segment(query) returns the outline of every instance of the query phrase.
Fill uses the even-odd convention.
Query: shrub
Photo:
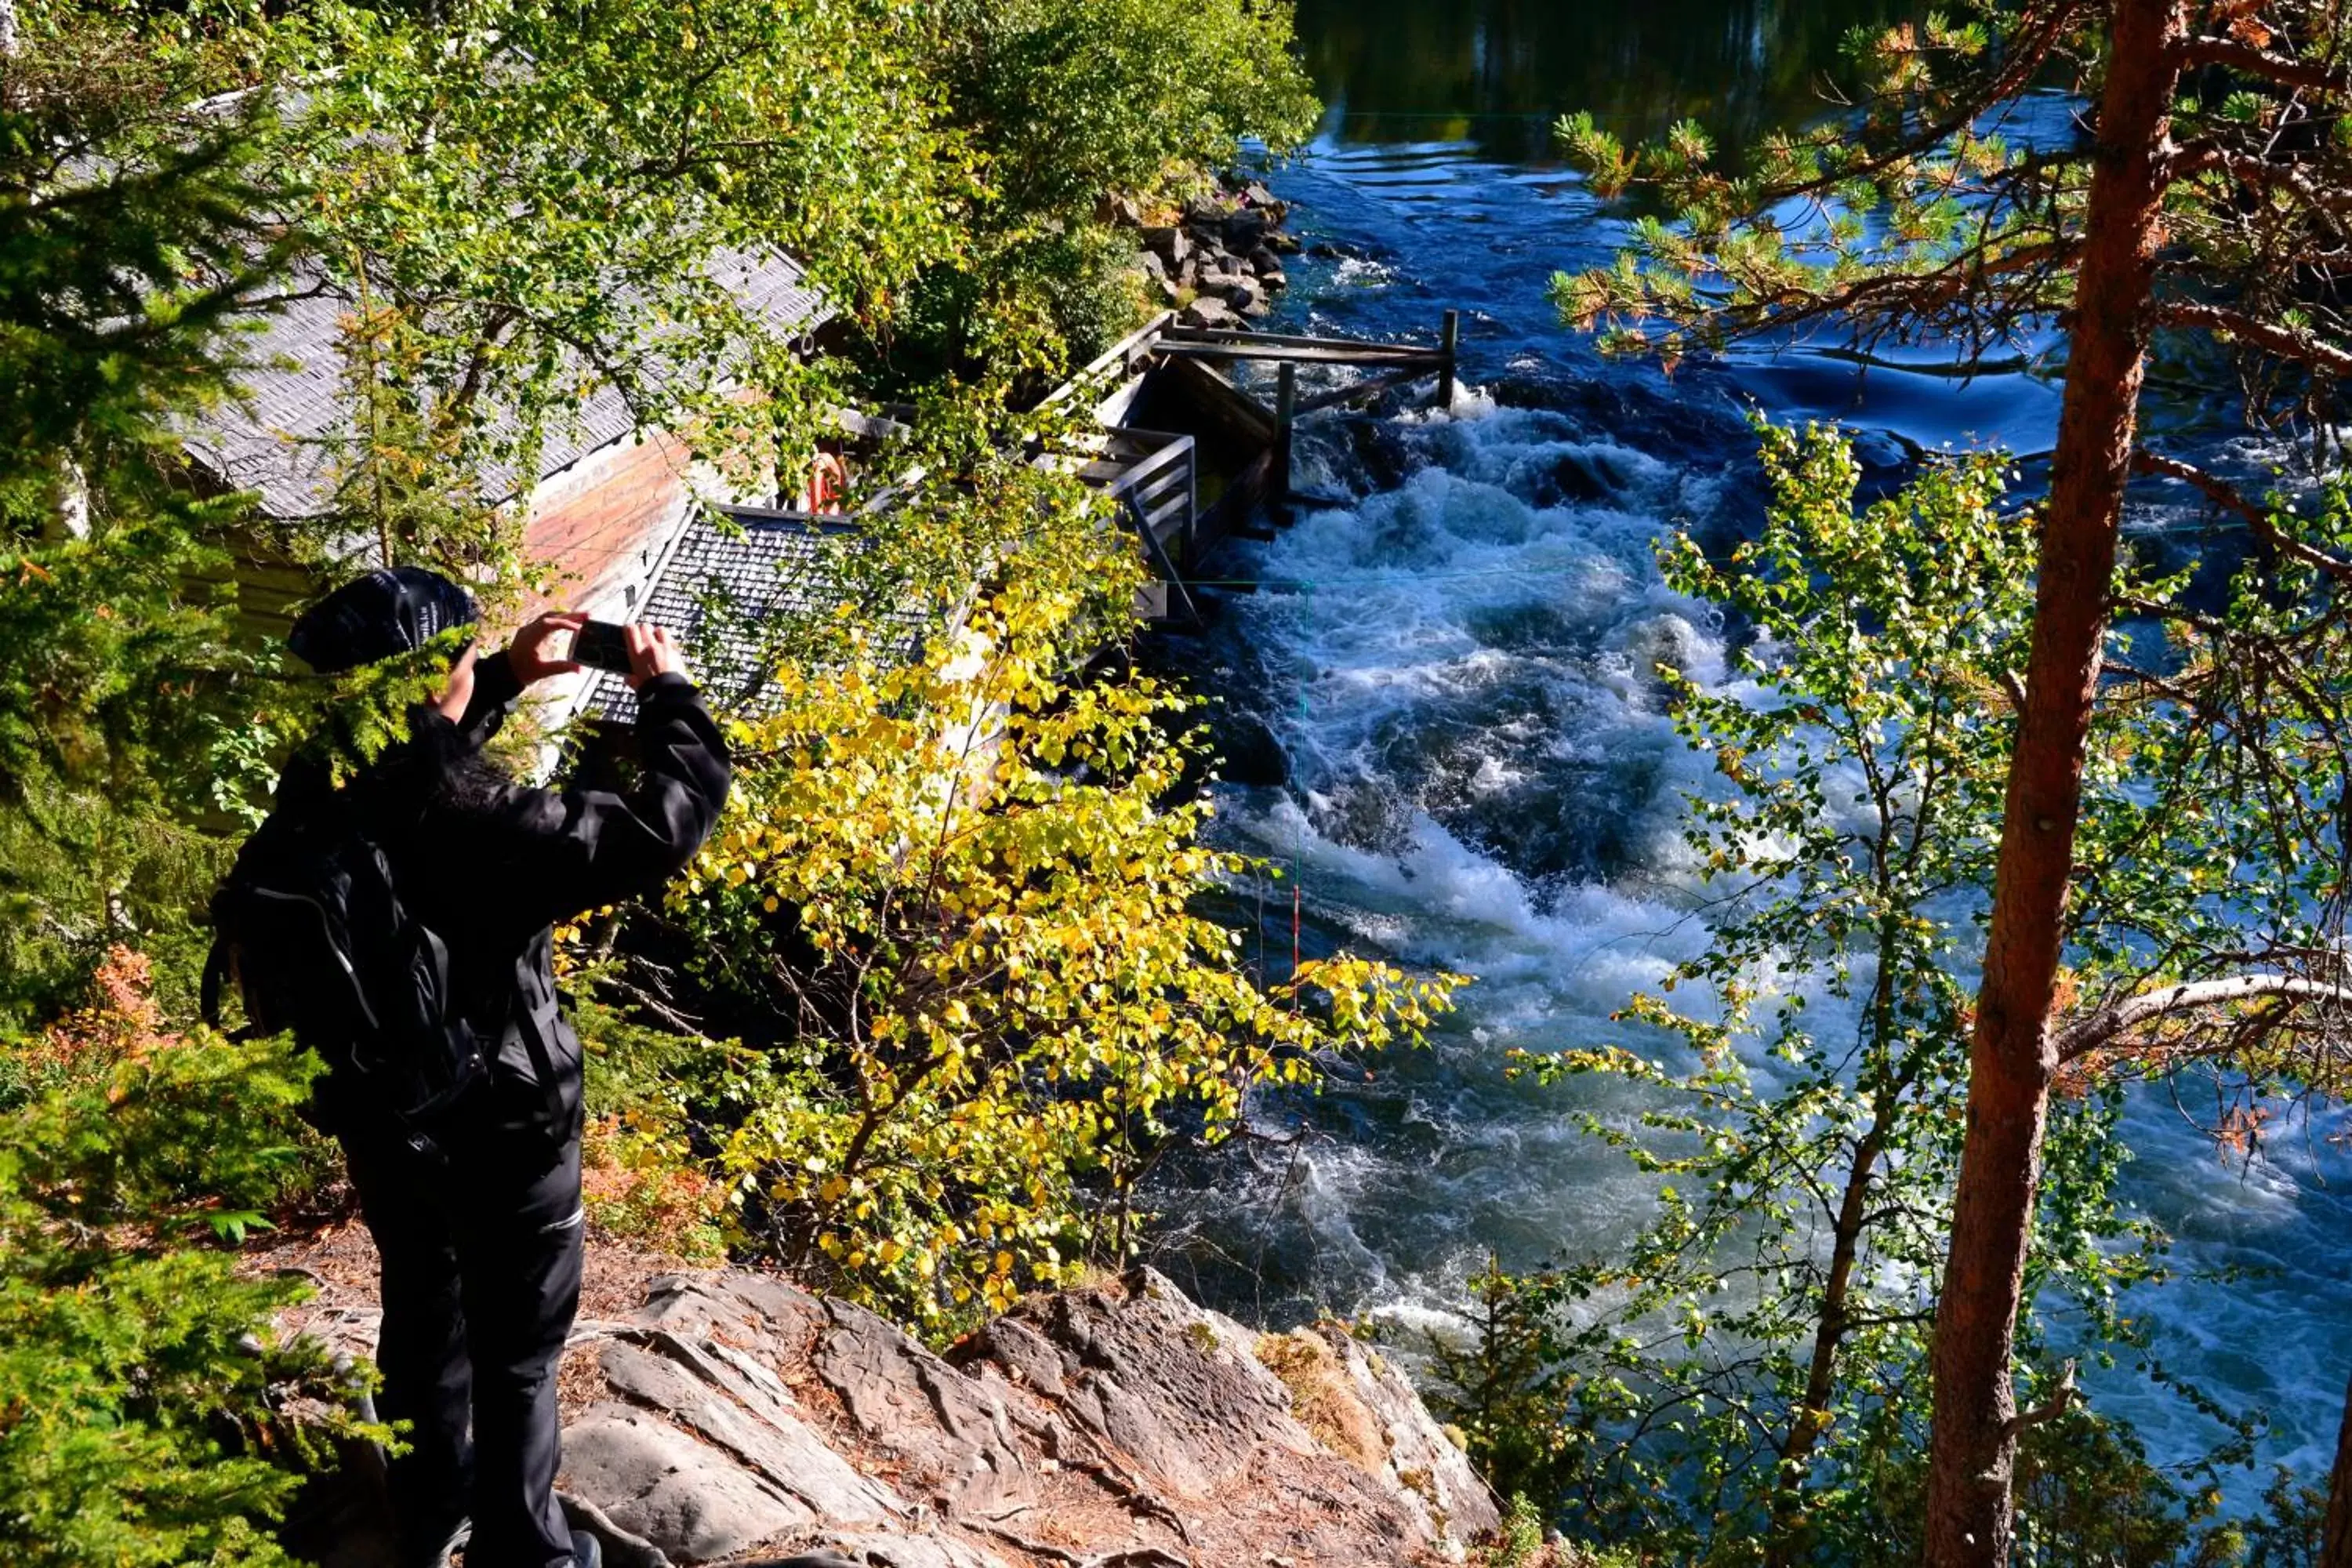
[[[325,1458],[328,1438],[360,1432],[342,1412],[344,1382],[315,1342],[278,1337],[271,1318],[301,1295],[289,1281],[238,1278],[232,1256],[211,1243],[240,1236],[310,1168],[315,1144],[296,1119],[316,1062],[293,1057],[279,1041],[234,1043],[205,1031],[184,1037],[163,1031],[148,995],[141,955],[117,948],[101,972],[98,1000],[42,1036],[5,1046],[21,1097],[0,1119],[0,1560],[23,1568],[159,1568],[192,1563],[235,1568],[287,1561],[267,1531],[307,1467]]]
[[[738,778],[726,816],[673,903],[717,980],[780,1017],[791,1038],[767,1062],[768,1084],[723,1146],[742,1239],[829,1271],[835,1289],[935,1327],[1124,1256],[1136,1236],[1138,1184],[1171,1136],[1220,1137],[1234,1125],[1252,1085],[1310,1079],[1315,1052],[1415,1038],[1453,985],[1343,954],[1274,980],[1244,968],[1238,938],[1194,909],[1196,899],[1244,863],[1198,843],[1210,805],[1169,798],[1204,757],[1176,695],[1134,674],[1078,686],[1066,680],[1067,617],[1087,586],[1051,586],[1018,567],[1009,586],[911,667],[857,651],[838,670],[780,675],[774,715],[737,726]]]

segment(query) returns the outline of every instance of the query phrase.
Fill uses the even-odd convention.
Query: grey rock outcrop
[[[1407,1564],[1454,1561],[1499,1521],[1492,1497],[1398,1371],[1337,1328],[1263,1336],[1192,1302],[1159,1274],[1139,1269],[1114,1284],[1031,1299],[940,1356],[872,1313],[745,1271],[660,1275],[633,1312],[579,1325],[562,1375],[568,1411],[562,1489],[575,1525],[602,1536],[612,1568],[682,1568],[704,1563],[874,1568],[1201,1568]],[[331,1568],[378,1568],[383,1543],[347,1539],[324,1556]],[[349,1312],[331,1332],[363,1351],[374,1338],[368,1313]]]
[[[1234,319],[1234,312],[1223,300],[1212,294],[1204,293],[1187,305],[1180,314],[1179,321],[1185,326],[1210,328],[1232,325]]]
[[[666,1278],[628,1321],[587,1327],[580,1351],[593,1354],[603,1394],[568,1431],[564,1484],[627,1537],[677,1564],[830,1551],[875,1568],[992,1568],[1021,1563],[1387,1563],[1450,1557],[1496,1521],[1492,1500],[1398,1373],[1338,1331],[1266,1338],[1196,1306],[1160,1276],[1141,1270],[1117,1286],[1041,1298],[1015,1309],[941,1358],[873,1314],[759,1277],[733,1273]]]
[[[1192,255],[1194,247],[1190,237],[1181,226],[1144,227],[1140,232],[1144,249],[1155,253],[1171,268],[1179,267]]]

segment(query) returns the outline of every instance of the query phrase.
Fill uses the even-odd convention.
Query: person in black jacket
[[[630,625],[625,635],[636,699],[641,780],[632,792],[535,788],[511,782],[482,752],[530,685],[579,668],[562,656],[583,617],[555,613],[534,619],[499,654],[461,656],[439,700],[411,711],[411,734],[350,785],[377,821],[403,901],[448,946],[453,993],[482,1047],[488,1071],[423,1135],[373,1109],[354,1086],[328,1078],[318,1092],[319,1119],[339,1137],[382,1263],[379,1415],[407,1425],[408,1451],[392,1465],[392,1494],[406,1563],[443,1562],[471,1523],[467,1568],[597,1568],[593,1539],[571,1532],[552,1490],[560,1458],[555,1370],[576,1312],[583,1261],[581,1046],[561,1011],[551,968],[552,922],[656,889],[687,865],[719,817],[730,780],[726,746],[666,629]],[[471,599],[446,579],[409,568],[374,574],[331,595],[298,622],[291,646],[323,673],[422,646],[442,628],[472,621]],[[279,801],[325,785],[289,768]]]

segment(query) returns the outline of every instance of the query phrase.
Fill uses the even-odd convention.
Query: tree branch
[[[1773,200],[1785,200],[1833,189],[1850,180],[1874,178],[1898,163],[1940,146],[1969,129],[1991,108],[2014,98],[2032,81],[2083,5],[2061,3],[2042,6],[2038,26],[2032,32],[2007,41],[2000,70],[1958,100],[1943,118],[1917,129],[1881,153],[1806,182],[1771,192]]]
[[[2125,999],[2075,1021],[2061,1030],[2055,1043],[2058,1060],[2070,1061],[2107,1045],[2125,1033],[2162,1017],[2209,1007],[2268,997],[2283,997],[2296,1001],[2329,1001],[2352,1005],[2352,986],[2292,975],[2258,973],[2179,984]]]
[[[2260,537],[2283,555],[2338,580],[2352,581],[2352,563],[2329,554],[2288,535],[2279,528],[2270,514],[2230,484],[2189,464],[2140,448],[2134,451],[2132,464],[2135,472],[2173,479],[2195,488],[2220,507],[2242,516]]]
[[[2186,301],[2175,301],[2160,306],[2157,320],[2162,325],[2202,330],[2240,339],[2284,358],[2296,360],[2340,377],[2352,378],[2352,353],[2311,335],[2221,306]]]
[[[2064,1365],[2059,1384],[2049,1400],[2039,1405],[2013,1415],[2007,1424],[2007,1430],[2012,1436],[2029,1427],[2062,1417],[2076,1398],[2076,1363],[2070,1360]]]
[[[2304,165],[2294,161],[2275,159],[2229,150],[2210,142],[2186,144],[2176,153],[2167,176],[2172,181],[2187,181],[2207,174],[2221,174],[2244,186],[2265,190],[2284,190],[2312,210],[2337,216],[2352,210],[2352,193],[2324,188],[2313,182]]]
[[[2218,66],[2284,86],[2338,91],[2352,86],[2352,71],[2340,65],[2324,65],[2268,50],[2231,38],[2195,37],[2179,45],[2180,58],[2187,67]]]

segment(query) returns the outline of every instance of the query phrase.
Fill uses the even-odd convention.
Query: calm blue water
[[[1607,1016],[1703,941],[1675,833],[1680,791],[1699,775],[1667,726],[1653,666],[1666,658],[1704,680],[1720,675],[1721,638],[1711,614],[1661,586],[1651,552],[1670,527],[1724,533],[1752,528],[1761,507],[1743,409],[1852,424],[1877,479],[1893,481],[1917,447],[1987,440],[2032,453],[2051,443],[2058,391],[2035,365],[1965,383],[1790,351],[1678,374],[1605,363],[1556,324],[1542,291],[1552,271],[1605,260],[1619,231],[1574,180],[1544,162],[1540,127],[1558,109],[1597,101],[1630,127],[1712,107],[1747,129],[1808,111],[1807,74],[1785,61],[1884,6],[1664,3],[1633,19],[1576,6],[1307,3],[1301,33],[1332,114],[1311,156],[1273,180],[1301,208],[1292,226],[1349,252],[1299,262],[1285,326],[1381,337],[1433,333],[1444,307],[1464,310],[1465,389],[1451,411],[1327,422],[1302,441],[1300,479],[1344,496],[1232,566],[1304,589],[1235,599],[1218,630],[1171,656],[1270,727],[1291,768],[1288,785],[1229,791],[1223,831],[1297,872],[1309,949],[1345,942],[1479,977],[1434,1052],[1393,1059],[1311,1104],[1264,1103],[1254,1139],[1168,1184],[1169,1267],[1224,1304],[1277,1321],[1325,1310],[1431,1328],[1454,1321],[1467,1279],[1493,1251],[1516,1267],[1612,1247],[1647,1215],[1648,1185],[1570,1125],[1564,1094],[1504,1080],[1504,1053],[1627,1038]],[[2168,1100],[2149,1093],[2131,1111],[2129,1201],[2174,1234],[2179,1271],[2256,1270],[2226,1285],[2190,1278],[2143,1293],[2160,1363],[2231,1404],[2269,1412],[2260,1469],[2229,1484],[2233,1502],[2250,1502],[2276,1462],[2324,1476],[2352,1362],[2352,1162],[2317,1129],[2294,1125],[2252,1169],[2226,1167]],[[2134,1418],[2161,1461],[2193,1459],[2221,1433],[2135,1366],[2095,1380],[2099,1406]],[[2160,385],[2150,418],[2231,459],[2225,403],[2178,380]],[[2135,512],[2134,531],[2167,549],[2200,549],[2205,519],[2158,496]],[[1267,890],[1263,931],[1275,949],[1291,941],[1287,889]],[[2064,135],[2068,106],[2054,97],[2032,105],[2028,134]]]

